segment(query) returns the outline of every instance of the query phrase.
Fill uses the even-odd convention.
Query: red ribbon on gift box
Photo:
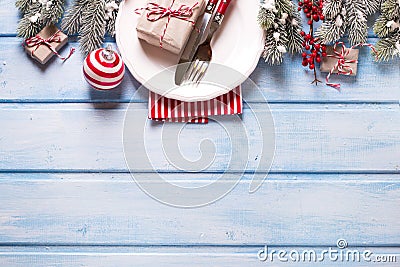
[[[146,13],[147,20],[154,22],[164,17],[168,17],[165,27],[162,34],[160,36],[160,48],[162,48],[163,40],[167,30],[169,24],[172,17],[189,22],[195,27],[195,21],[189,19],[193,14],[193,9],[200,3],[196,2],[192,7],[186,6],[188,5],[183,4],[176,10],[172,9],[172,6],[176,0],[172,0],[170,7],[163,7],[156,3],[151,2],[147,4],[147,6],[143,8],[139,8],[135,9],[135,13],[140,15],[143,10],[149,11]]]
[[[34,55],[34,52],[42,45],[46,45],[52,52],[54,54],[64,61],[68,59],[74,52],[76,48],[71,48],[69,53],[67,57],[62,57],[55,49],[55,48],[50,44],[54,42],[59,43],[61,42],[61,39],[59,35],[60,31],[59,29],[56,33],[55,33],[50,37],[46,39],[43,38],[39,35],[29,38],[25,41],[25,45],[28,47],[35,47],[35,49],[31,51],[31,57],[35,56]]]
[[[358,60],[354,59],[350,60],[345,58],[349,55],[349,54],[351,50],[357,47],[367,46],[368,47],[376,54],[378,53],[377,52],[374,46],[370,44],[358,44],[353,46],[348,49],[346,47],[344,43],[342,42],[336,42],[333,47],[333,55],[327,55],[327,57],[330,57],[338,59],[337,63],[333,67],[328,74],[326,78],[326,84],[340,91],[340,87],[341,85],[337,83],[330,83],[329,80],[330,77],[336,69],[338,75],[351,75],[353,74],[353,70],[350,65],[347,64],[352,63],[358,63]],[[341,45],[341,48],[338,52],[337,47],[339,45]]]

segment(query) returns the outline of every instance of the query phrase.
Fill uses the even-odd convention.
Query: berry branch
[[[310,27],[309,33],[306,34],[303,30],[300,33],[304,40],[302,44],[304,49],[303,50],[302,57],[303,59],[302,64],[304,67],[308,66],[310,70],[313,70],[314,74],[314,80],[312,83],[317,85],[320,81],[317,77],[316,66],[315,68],[316,63],[320,63],[323,57],[327,56],[326,51],[326,45],[320,43],[318,38],[314,38],[314,22],[318,22],[320,20],[324,20],[324,16],[322,13],[323,4],[321,0],[302,0],[304,1],[299,1],[298,6],[299,4],[298,11],[303,10],[308,20],[307,23]]]

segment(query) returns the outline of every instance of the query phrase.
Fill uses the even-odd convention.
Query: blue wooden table
[[[101,92],[90,89],[82,77],[82,57],[77,53],[65,64],[53,58],[46,67],[38,65],[25,54],[15,33],[18,16],[13,0],[0,0],[0,223],[0,266],[279,266],[311,266],[309,262],[295,263],[278,261],[260,262],[256,253],[266,245],[271,249],[298,250],[313,249],[317,252],[335,246],[338,239],[344,238],[351,248],[362,251],[369,248],[374,254],[395,255],[398,263],[336,262],[326,260],[318,264],[326,266],[400,266],[400,61],[376,64],[366,48],[361,52],[358,77],[341,77],[342,93],[328,87],[309,85],[313,75],[301,67],[300,58],[287,56],[282,66],[270,67],[261,60],[251,77],[261,89],[271,108],[276,128],[276,154],[268,179],[256,193],[248,194],[249,177],[245,174],[236,188],[222,200],[198,209],[179,209],[160,204],[143,193],[133,181],[125,164],[122,141],[123,122],[126,108],[139,85],[128,73],[121,87],[109,92]],[[181,172],[160,156],[154,166],[172,181],[190,180],[194,183],[207,183],[223,172],[225,159],[222,152],[208,171],[199,173]],[[199,149],[186,149],[207,136],[210,130],[216,135],[216,146],[223,152],[228,151],[227,143],[216,124],[212,122],[208,125],[190,125],[183,129],[181,143],[189,160],[200,157]],[[243,87],[245,97],[260,113],[268,107],[263,98]],[[147,111],[146,96],[140,95],[132,100],[132,107],[145,118]],[[153,170],[134,168],[132,172],[145,178]],[[153,125],[148,139],[155,138],[160,126]],[[245,107],[243,121],[250,130],[252,123],[245,120],[250,111]],[[376,40],[372,35],[368,41],[375,44]],[[73,41],[68,45],[77,47]]]

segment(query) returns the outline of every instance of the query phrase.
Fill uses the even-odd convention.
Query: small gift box
[[[143,11],[138,21],[136,29],[138,37],[150,44],[158,46],[175,54],[179,54],[185,45],[192,31],[199,16],[203,13],[205,6],[205,0],[154,0],[154,2],[149,2],[145,8],[139,9]]]
[[[357,67],[358,61],[359,49],[350,48],[333,46],[327,46],[327,56],[323,58],[321,64],[320,68],[321,72],[332,73],[336,73],[354,76],[357,74]]]
[[[42,64],[45,64],[55,53],[59,57],[64,60],[68,58],[69,56],[66,58],[61,57],[57,52],[60,49],[67,43],[68,39],[67,35],[63,33],[54,25],[49,25],[44,28],[34,37],[30,38],[25,41],[25,49],[27,53],[31,55],[31,57],[35,59]],[[71,49],[70,56],[74,51]]]

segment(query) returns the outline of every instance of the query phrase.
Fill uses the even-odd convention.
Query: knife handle
[[[226,11],[231,1],[232,0],[222,0],[219,5],[216,13],[214,17],[214,21],[219,24],[221,24],[224,17]]]
[[[218,2],[218,0],[209,0],[206,6],[206,8],[205,12],[206,12],[210,14],[212,14],[213,13],[216,6]]]
[[[231,1],[232,0],[222,0],[218,7],[217,12],[218,13],[222,15],[224,15]]]

